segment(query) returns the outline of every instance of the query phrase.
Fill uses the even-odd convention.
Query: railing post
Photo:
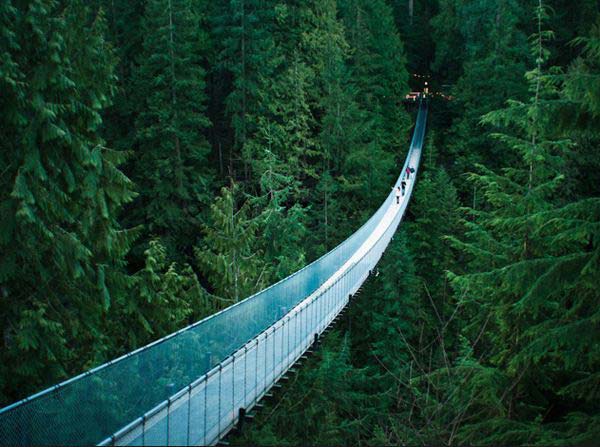
[[[285,322],[286,324],[285,318],[282,319],[281,330],[281,354],[280,361],[282,364],[282,369],[287,366],[287,362],[284,362],[284,359],[288,360],[284,354],[284,350],[285,332]]]
[[[221,403],[222,381],[222,363],[219,363],[219,369],[218,376],[219,374],[218,395],[218,410],[217,414],[218,426],[218,435],[217,433],[218,438],[220,438],[221,432]]]
[[[235,354],[234,352],[232,359],[232,363],[231,367],[232,373],[231,372],[232,378],[232,413],[234,413],[235,403]]]
[[[144,414],[142,418],[142,445],[146,445],[145,437],[146,423],[146,414]]]
[[[207,425],[208,421],[207,412],[207,406],[208,384],[208,376],[205,375],[204,396],[204,420],[203,441],[203,445],[207,444],[206,434],[207,436]]]
[[[248,397],[247,392],[248,394],[247,387],[247,345],[248,344],[244,345],[244,386],[243,390],[244,395],[243,399],[244,405],[247,405],[247,399]]]
[[[171,397],[169,397],[167,401],[167,419],[166,426],[167,424],[166,431],[166,446],[169,446],[170,436],[170,411],[171,401]]]
[[[188,406],[187,423],[186,444],[190,446],[190,434],[191,414],[191,393],[192,387],[190,383],[188,386]]]
[[[269,333],[265,332],[264,345],[265,345],[264,350],[264,363],[263,361],[264,367],[263,388],[264,391],[266,391],[267,385],[267,353],[268,341],[267,343],[268,338],[268,334]]]
[[[238,432],[241,432],[243,428],[244,421],[246,414],[246,410],[244,407],[240,407],[238,411],[238,418],[237,427]]]
[[[255,403],[258,402],[258,352],[259,340],[257,336],[255,344],[256,345],[255,350],[255,373],[254,377],[255,377],[254,398]]]
[[[290,347],[290,322],[291,318],[288,314],[287,321],[288,325],[287,326],[287,347],[286,358],[289,359],[290,353],[291,352]]]
[[[273,356],[272,366],[273,376],[273,380],[275,376],[275,364],[276,360],[275,347],[276,335],[275,337],[276,329],[274,325],[273,330],[272,348]]]

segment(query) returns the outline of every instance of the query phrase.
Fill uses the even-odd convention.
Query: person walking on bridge
[[[404,195],[404,186],[401,191],[401,189],[399,185],[395,191],[396,200],[396,204],[399,205],[400,203],[400,197]],[[405,181],[401,182],[404,183],[404,182]]]
[[[405,194],[406,182],[404,179],[401,182],[401,188],[402,196],[406,195]]]
[[[407,165],[405,172],[406,174],[406,179],[410,179],[410,176],[411,170],[410,166]]]

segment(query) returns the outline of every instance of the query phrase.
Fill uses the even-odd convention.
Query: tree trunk
[[[176,82],[175,69],[173,22],[172,1],[169,0],[168,4],[169,10],[169,53],[171,68],[171,93],[173,121],[175,153],[176,161],[175,171],[177,186],[180,191],[183,184],[183,167],[180,144],[180,141],[176,131],[177,127],[177,102],[175,86]]]

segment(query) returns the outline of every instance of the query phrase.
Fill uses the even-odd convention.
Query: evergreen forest
[[[150,343],[228,307],[290,275],[337,246],[363,224],[381,204],[402,169],[417,113],[405,96],[412,91],[427,92],[429,122],[420,172],[406,215],[373,275],[345,316],[293,378],[229,442],[240,445],[593,445],[600,440],[600,3],[591,0],[1,0],[0,13],[0,408]]]

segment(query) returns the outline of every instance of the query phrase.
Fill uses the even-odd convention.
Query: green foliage
[[[124,258],[134,238],[134,232],[122,229],[117,222],[117,212],[135,197],[131,182],[118,168],[125,158],[124,154],[107,149],[98,133],[102,109],[110,103],[114,87],[114,57],[104,39],[105,23],[102,14],[92,15],[83,2],[40,1],[32,1],[30,7],[5,1],[2,7],[2,62],[0,78],[2,83],[0,131],[5,149],[0,156],[1,175],[0,210],[2,217],[0,228],[0,280],[3,304],[0,313],[4,333],[1,365],[2,389],[0,401],[5,403],[19,395],[35,391],[40,385],[66,377],[94,358],[102,348],[95,340],[102,331],[103,321],[109,311],[120,306],[125,298],[129,279],[123,272]]]
[[[257,428],[244,433],[233,444],[240,445],[256,444],[265,445],[308,445],[357,444],[360,438],[358,434],[364,425],[354,417],[359,409],[368,405],[376,396],[370,395],[365,387],[368,382],[364,370],[353,367],[350,362],[350,348],[348,335],[334,333],[320,349],[317,354],[317,362],[313,368],[308,368],[299,374],[290,390],[286,392],[274,408],[266,408]]]
[[[419,181],[409,212],[415,220],[404,224],[409,237],[401,232],[387,250],[378,273],[346,329],[351,338],[350,361],[356,374],[363,374],[372,397],[357,413],[345,412],[346,422],[331,440],[328,421],[335,421],[338,413],[319,414],[321,426],[304,425],[303,437],[288,436],[296,431],[294,419],[285,417],[300,400],[309,409],[313,400],[326,408],[317,396],[306,402],[310,385],[300,379],[263,427],[243,438],[250,443],[292,444],[324,442],[362,444],[519,444],[568,445],[594,442],[598,437],[598,338],[599,216],[598,181],[597,91],[597,27],[573,43],[581,52],[566,69],[545,69],[545,60],[563,60],[569,52],[558,48],[551,33],[543,30],[544,21],[555,23],[562,12],[551,16],[539,3],[534,27],[526,23],[530,14],[515,2],[441,2],[441,13],[433,23],[439,33],[439,69],[458,54],[461,67],[449,67],[447,76],[460,76],[455,92],[461,116],[449,130],[433,139],[451,144],[439,160],[458,155],[457,163],[448,167],[451,174],[474,171],[465,178],[450,177],[442,167],[428,168]],[[336,200],[344,189],[329,169],[321,178],[318,195],[331,190]],[[458,220],[459,198],[453,181],[471,207],[463,207],[464,219]],[[523,29],[532,29],[531,55],[527,56]],[[529,60],[535,64],[521,81]],[[466,193],[475,185],[474,195]]]
[[[472,317],[464,332],[471,340],[481,340],[480,357],[466,387],[469,393],[457,406],[480,416],[465,419],[457,435],[467,444],[481,438],[485,443],[547,443],[557,432],[573,433],[572,424],[587,418],[590,422],[596,417],[597,406],[591,402],[599,358],[594,347],[598,344],[597,291],[592,285],[592,276],[598,277],[597,241],[598,198],[583,199],[566,205],[560,189],[563,161],[573,146],[567,138],[552,138],[557,93],[554,79],[542,70],[547,56],[543,43],[551,36],[541,28],[546,13],[540,3],[538,10],[538,31],[531,39],[537,66],[527,75],[531,96],[528,102],[511,101],[505,109],[485,115],[484,121],[504,127],[508,132],[497,134],[498,139],[515,152],[520,162],[498,174],[486,169],[483,174],[471,176],[482,188],[486,203],[484,210],[469,210],[473,220],[468,223],[467,241],[453,241],[469,258],[469,274],[451,277],[457,289],[466,293],[464,302]],[[590,442],[597,434],[591,427],[563,443]],[[482,400],[476,387],[483,384],[490,396]],[[485,377],[496,377],[491,383]]]
[[[262,173],[260,181],[261,196],[253,198],[254,207],[261,211],[258,217],[259,225],[259,233],[263,236],[261,240],[265,263],[271,265],[268,276],[270,281],[280,280],[303,267],[305,263],[305,255],[304,238],[306,234],[306,211],[298,202],[287,209],[286,204],[290,203],[297,186],[293,176],[288,174],[289,163],[282,163],[269,149],[265,149],[264,158],[258,162]]]
[[[195,250],[197,261],[207,274],[218,296],[222,297],[230,304],[248,296],[266,286],[266,273],[268,266],[264,261],[262,253],[258,248],[258,242],[256,235],[259,223],[257,219],[251,216],[250,200],[245,199],[236,185],[226,188],[222,188],[220,196],[211,207],[210,224],[204,226],[204,244]]]
[[[204,19],[204,4],[187,0],[152,0],[147,2],[143,23],[144,37],[139,69],[136,75],[136,89],[143,101],[136,123],[137,135],[136,159],[133,168],[133,177],[141,191],[140,199],[130,214],[135,224],[144,223],[147,233],[162,239],[171,256],[190,248],[190,242],[197,236],[201,223],[199,217],[203,206],[208,200],[208,187],[211,171],[206,162],[209,149],[202,132],[210,125],[204,113],[206,98],[205,92],[203,60],[207,36],[202,27]]]
[[[400,39],[393,20],[392,9],[382,0],[369,1],[359,0],[341,1],[341,11],[346,27],[346,33],[351,50],[349,65],[358,90],[357,101],[360,107],[365,113],[368,127],[361,129],[372,146],[369,151],[374,159],[384,158],[379,170],[374,170],[380,175],[388,171],[394,171],[389,160],[405,143],[405,136],[412,124],[399,102],[408,90],[408,73],[406,67],[407,63],[403,43]],[[390,182],[390,174],[381,176],[381,186],[373,192],[382,194]]]
[[[153,239],[145,253],[145,267],[133,275],[133,282],[132,299],[128,300],[123,309],[122,313],[127,331],[123,334],[125,346],[136,347],[173,332],[218,310],[216,304],[201,286],[194,272],[188,264],[180,267],[175,263],[168,263],[167,250],[157,241]],[[118,325],[123,325],[124,321],[120,320]],[[115,328],[114,333],[122,332]]]
[[[101,128],[103,138],[115,149],[128,151],[136,148],[136,132],[135,121],[144,103],[144,95],[136,89],[135,76],[139,66],[139,56],[143,49],[144,32],[142,24],[146,0],[90,0],[89,4],[97,5],[104,10],[106,14],[107,30],[104,36],[110,44],[117,59],[115,72],[117,76],[114,100],[103,112],[103,122]]]
[[[220,6],[216,12],[213,20],[215,27],[214,31],[218,45],[218,66],[221,76],[232,76],[231,87],[224,102],[227,114],[233,134],[229,151],[229,168],[234,178],[240,169],[244,180],[250,180],[249,166],[251,154],[245,146],[248,139],[255,131],[255,120],[259,114],[259,87],[260,79],[268,79],[279,61],[273,57],[274,44],[272,35],[273,15],[273,1],[233,0]]]
[[[408,224],[411,236],[410,243],[411,250],[415,255],[416,269],[432,297],[446,297],[449,292],[445,275],[446,270],[454,270],[457,266],[454,253],[450,250],[448,244],[443,238],[448,234],[457,234],[460,230],[457,209],[459,205],[456,189],[450,177],[442,167],[426,170],[419,181],[419,186],[414,193],[411,212],[414,216],[414,222]],[[427,151],[433,150],[432,143],[428,141]]]
[[[0,3],[0,211],[0,321],[4,330],[0,354],[0,403],[6,403],[165,335],[240,300],[295,271],[344,239],[366,219],[385,195],[397,171],[411,120],[399,102],[409,88],[408,67],[421,74],[433,71],[433,84],[447,84],[453,100],[432,106],[435,129],[407,216],[342,331],[325,341],[317,358],[285,395],[240,442],[279,445],[318,444],[378,445],[409,444],[585,444],[599,439],[599,395],[600,159],[600,26],[597,1],[548,0],[548,10],[539,2],[532,22],[532,5],[514,0],[459,1],[455,0],[233,0],[226,2],[179,0],[6,0]]]
[[[454,0],[442,0],[440,7],[440,12],[433,20],[439,45],[436,56],[436,67],[444,74],[447,67],[452,67],[451,61],[462,60],[460,75],[455,81],[457,70],[448,68],[447,82],[456,82],[450,91],[455,98],[452,107],[454,118],[447,137],[448,157],[452,164],[451,175],[456,176],[469,171],[478,162],[491,168],[516,163],[516,159],[505,153],[502,147],[480,130],[480,117],[486,113],[502,107],[508,98],[520,99],[525,95],[527,86],[523,81],[528,55],[526,35],[522,30],[523,23],[529,20],[530,12],[516,1],[461,2]],[[457,187],[463,196],[470,194],[460,182]]]

